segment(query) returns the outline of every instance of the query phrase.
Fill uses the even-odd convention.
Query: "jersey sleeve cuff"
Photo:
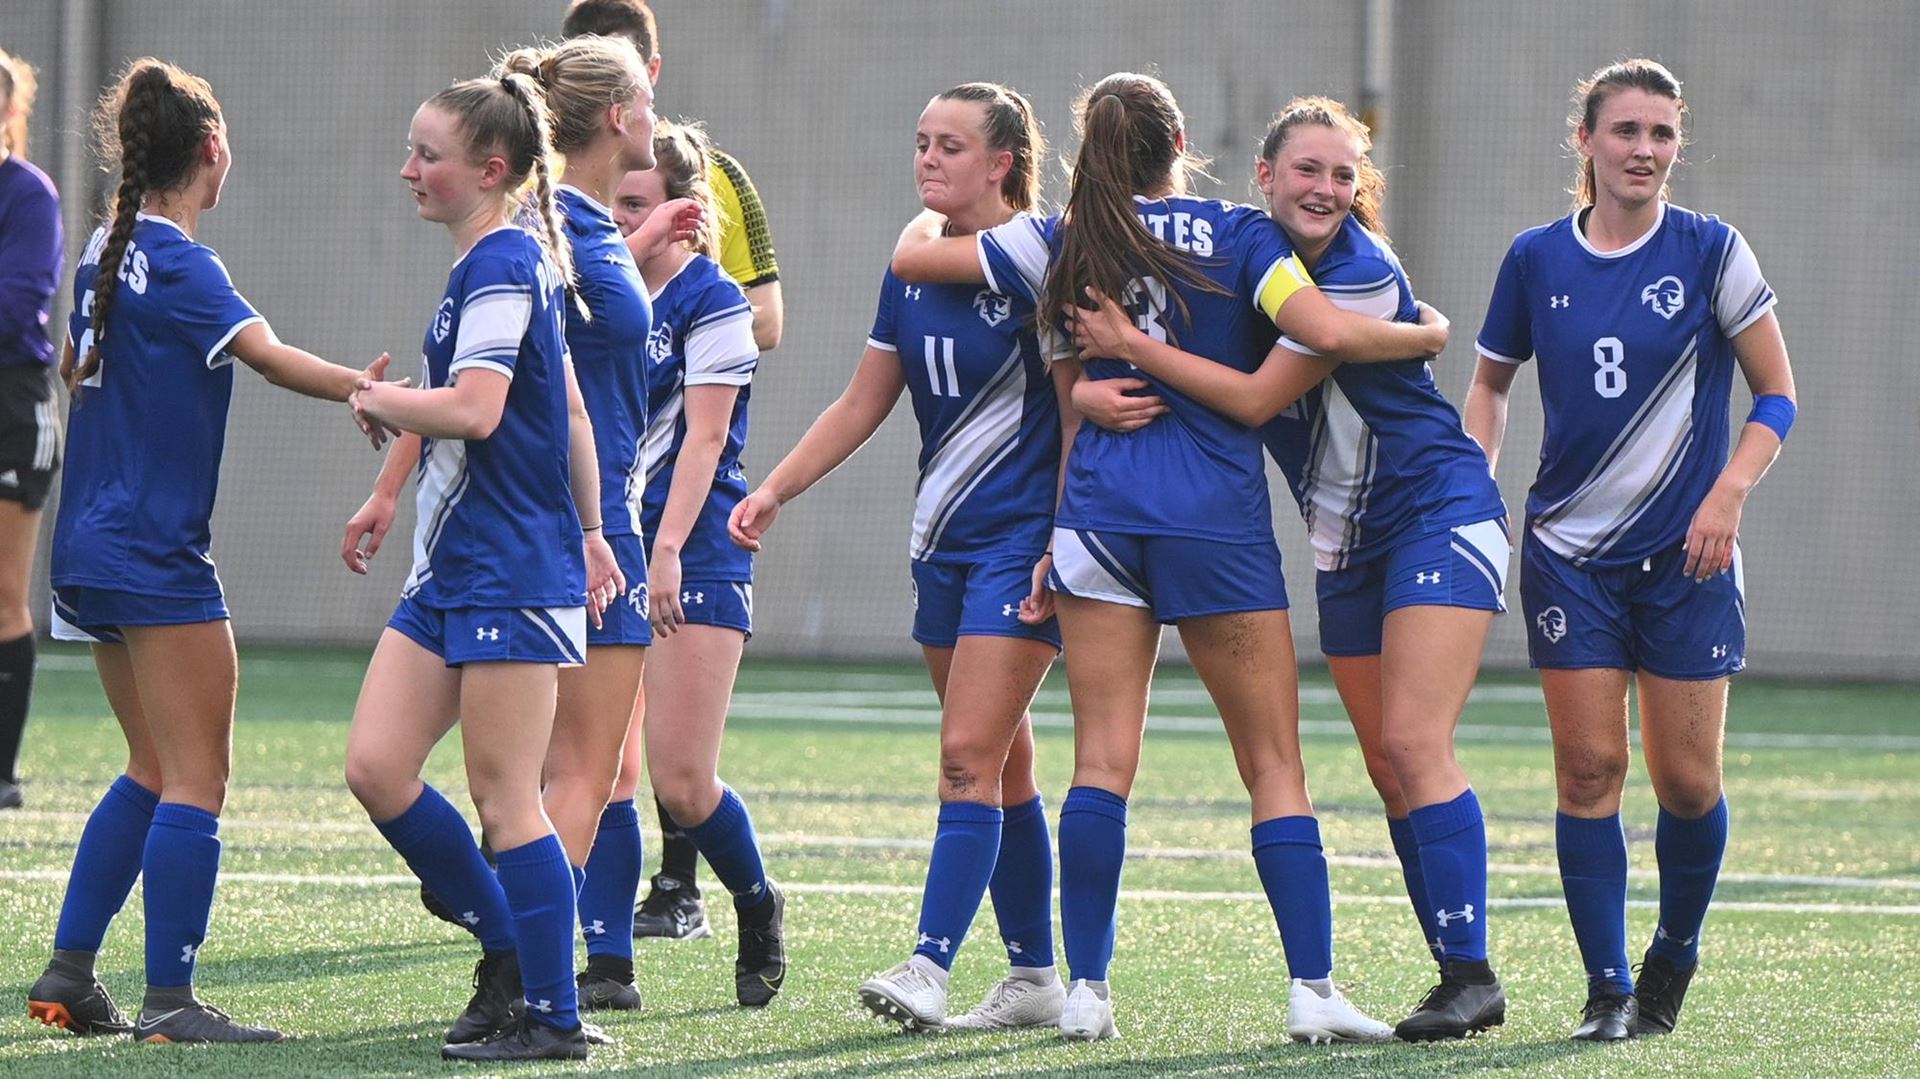
[[[1729,341],[1759,320],[1776,306],[1778,301],[1777,295],[1770,295],[1761,302],[1743,319],[1734,326],[1723,330],[1724,335]]]
[[[511,365],[482,357],[470,357],[453,362],[449,367],[449,377],[465,369],[474,368],[494,371],[504,376],[510,380],[514,377],[514,369]]]
[[[1509,365],[1519,365],[1528,361],[1526,357],[1518,358],[1505,354],[1490,348],[1482,341],[1477,341],[1475,348],[1483,356],[1493,361]]]
[[[871,336],[867,337],[867,346],[879,350],[897,353],[898,349],[896,345],[888,342],[879,340]]]
[[[256,314],[239,321],[229,328],[208,351],[205,357],[206,367],[210,370],[225,366],[232,362],[232,357],[224,351],[238,334],[248,326],[256,323],[265,324],[264,317]]]
[[[740,372],[723,372],[689,373],[682,384],[689,387],[704,385],[721,385],[737,387],[747,386],[751,383],[753,372],[749,370]]]

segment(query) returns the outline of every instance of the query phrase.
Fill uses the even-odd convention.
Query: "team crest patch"
[[[651,362],[656,365],[665,362],[673,352],[673,331],[670,325],[662,323],[654,326],[648,335],[647,350]]]
[[[1010,316],[1010,300],[989,290],[981,290],[974,299],[974,306],[978,314],[989,327],[996,327]]]
[[[436,343],[443,343],[452,331],[454,307],[454,301],[450,296],[443,300],[436,314],[433,325],[432,332]]]
[[[1556,605],[1547,608],[1539,613],[1536,619],[1536,623],[1541,633],[1549,643],[1556,644],[1567,635],[1568,627],[1567,619],[1564,610]]]
[[[1665,275],[1655,282],[1644,287],[1641,294],[1642,302],[1648,304],[1656,313],[1669,320],[1683,308],[1685,303],[1684,286],[1680,279],[1672,275]]]

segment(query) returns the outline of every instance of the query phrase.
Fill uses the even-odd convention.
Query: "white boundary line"
[[[1712,909],[1723,912],[1847,915],[1920,916],[1920,905],[1897,905],[1716,901]],[[225,872],[221,878],[232,883],[360,888],[417,885],[417,879],[410,875],[326,875]],[[843,896],[915,897],[923,894],[923,886],[853,882],[847,883],[781,881],[782,889],[791,893]],[[1231,902],[1266,903],[1266,894],[1254,891],[1200,891],[1139,889],[1121,891],[1122,900],[1161,902]],[[1565,904],[1555,897],[1492,897],[1487,904],[1494,909],[1559,909]],[[1335,895],[1332,901],[1341,906],[1398,906],[1408,902],[1403,895]],[[69,874],[59,870],[0,870],[0,880],[65,881]],[[1657,900],[1629,900],[1630,909],[1659,909]]]

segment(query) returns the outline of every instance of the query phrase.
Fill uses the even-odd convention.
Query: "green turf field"
[[[619,1044],[598,1050],[587,1067],[513,1068],[524,1075],[591,1070],[693,1074],[1254,1074],[1284,1069],[1343,1075],[1450,1075],[1484,1069],[1543,1075],[1920,1075],[1920,693],[1908,688],[1737,685],[1726,765],[1734,833],[1703,962],[1676,1036],[1608,1048],[1568,1043],[1585,988],[1553,865],[1553,778],[1537,691],[1527,679],[1485,679],[1463,724],[1462,757],[1489,815],[1493,956],[1511,998],[1508,1026],[1462,1045],[1311,1048],[1286,1041],[1283,955],[1247,853],[1247,810],[1226,743],[1196,681],[1178,670],[1161,677],[1136,793],[1113,979],[1121,1040],[1072,1046],[1049,1034],[907,1036],[864,1016],[853,988],[909,951],[932,821],[937,715],[923,674],[914,668],[757,664],[743,671],[723,771],[753,808],[772,872],[790,888],[788,990],[764,1013],[732,1007],[730,910],[715,910],[717,940],[641,944],[637,964],[646,1010],[604,1019]],[[291,1044],[242,1048],[176,1047],[84,1040],[41,1028],[25,1016],[24,992],[44,963],[79,823],[122,763],[121,744],[83,653],[51,648],[44,655],[25,755],[28,809],[0,816],[0,1075],[343,1075],[478,1074],[438,1060],[439,1033],[464,1002],[475,949],[463,934],[421,913],[405,870],[360,813],[340,781],[342,738],[365,658],[351,653],[253,650],[243,663],[234,777],[224,828],[225,870],[200,966],[203,995],[238,1015],[296,1033]],[[1359,1005],[1391,1023],[1417,1001],[1432,979],[1374,796],[1325,676],[1309,675],[1302,699],[1308,769],[1333,865],[1339,979]],[[1636,958],[1652,928],[1654,803],[1642,773],[1629,783],[1626,818],[1633,845],[1631,949]],[[1056,810],[1072,764],[1064,680],[1057,672],[1037,707],[1041,785]],[[125,1008],[138,1007],[142,979],[138,890],[101,954],[103,977]],[[953,1010],[967,1009],[1002,971],[1004,958],[985,906],[953,975]],[[431,778],[458,801],[464,789],[455,745],[435,756]],[[650,864],[658,844],[647,813]]]

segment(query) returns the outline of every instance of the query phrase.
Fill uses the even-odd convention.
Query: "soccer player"
[[[1108,299],[1099,314],[1075,312],[1078,342],[1085,353],[1122,357],[1225,415],[1261,429],[1270,453],[1286,474],[1306,521],[1316,556],[1321,645],[1360,741],[1370,777],[1387,808],[1389,829],[1423,933],[1442,966],[1441,983],[1395,1031],[1411,1040],[1457,1037],[1504,1021],[1504,995],[1486,959],[1486,834],[1476,798],[1454,756],[1453,733],[1472,685],[1493,613],[1504,609],[1502,593],[1510,553],[1503,502],[1480,447],[1464,434],[1459,415],[1437,390],[1423,356],[1392,363],[1335,365],[1288,338],[1250,375],[1152,342]],[[1315,97],[1291,100],[1267,130],[1256,166],[1258,187],[1315,282],[1337,306],[1377,318],[1416,321],[1420,313],[1407,279],[1380,226],[1385,181],[1369,158],[1369,132],[1336,101]],[[1141,401],[1110,387],[1146,386],[1141,380],[1083,380],[1075,386],[1075,404],[1098,423],[1122,426]]]
[[[0,49],[0,565],[0,710],[0,811],[24,804],[17,773],[18,755],[29,706],[35,661],[35,633],[27,598],[42,512],[58,462],[60,437],[52,373],[53,346],[46,329],[63,253],[59,197],[47,175],[25,159],[27,126],[36,87],[33,67]]]
[[[573,271],[549,176],[550,120],[543,93],[533,78],[511,71],[455,84],[422,104],[413,119],[403,174],[423,219],[446,225],[459,255],[423,345],[424,383],[420,389],[368,382],[353,397],[358,413],[421,437],[414,569],[372,657],[347,738],[346,780],[381,832],[425,883],[472,927],[486,952],[475,973],[475,997],[447,1035],[443,1056],[468,1060],[585,1059],[589,1048],[577,1014],[573,946],[575,884],[565,849],[543,809],[540,782],[553,726],[558,667],[583,663],[586,626],[625,588],[614,554],[603,534],[594,435],[565,349],[563,308],[573,301]],[[461,814],[419,775],[431,748],[458,722],[470,788],[498,866],[490,870]],[[508,971],[523,988],[522,1008],[489,1007]],[[539,236],[512,224],[529,178]]]
[[[1051,618],[1031,625],[1020,617],[1032,569],[1048,545],[1060,459],[1061,430],[1057,399],[1032,328],[1032,307],[972,284],[907,285],[887,272],[865,352],[849,386],[754,493],[736,506],[730,526],[735,541],[756,551],[783,506],[850,457],[883,423],[903,391],[909,391],[922,438],[911,544],[914,630],[942,705],[940,808],[914,952],[907,961],[863,983],[859,992],[867,1008],[912,1030],[952,1026],[995,1028],[1056,1025],[1065,993],[1054,967],[1051,925],[1052,851],[1043,805],[1032,774],[1031,701],[1059,648],[1058,627]],[[1045,147],[1028,101],[1005,86],[968,82],[935,96],[919,118],[913,168],[923,204],[946,219],[948,235],[974,235],[1034,208]],[[990,888],[1011,970],[973,1011],[947,1023],[947,975],[979,904]]]
[[[1683,146],[1686,109],[1678,80],[1654,60],[1630,59],[1602,68],[1576,89],[1569,143],[1580,159],[1572,214],[1517,235],[1500,268],[1477,349],[1481,355],[1466,408],[1467,428],[1497,462],[1517,366],[1536,355],[1547,433],[1528,504],[1520,584],[1532,665],[1539,668],[1553,737],[1558,788],[1556,843],[1567,906],[1590,990],[1576,1039],[1605,1041],[1672,1031],[1698,961],[1701,929],[1723,858],[1729,823],[1720,770],[1729,679],[1745,662],[1746,634],[1738,533],[1743,504],[1779,452],[1796,414],[1794,384],[1770,289],[1748,244],[1731,225],[1669,203],[1667,178]],[[1659,923],[1635,983],[1626,952],[1627,852],[1619,812],[1629,757],[1629,687],[1637,682],[1643,747],[1659,810],[1655,846],[1660,875]],[[1736,365],[1755,398],[1729,459],[1729,398]]]
[[[741,286],[752,308],[755,345],[762,355],[778,347],[782,335],[784,311],[782,287],[768,220],[756,188],[736,159],[708,143],[707,181],[717,232],[713,257],[728,276]],[[663,837],[662,863],[636,913],[634,931],[638,937],[686,940],[711,936],[697,882],[698,852],[656,797],[656,813]],[[626,37],[646,61],[650,81],[657,82],[662,62],[657,21],[646,0],[573,0],[562,22],[565,36],[592,34]],[[644,260],[650,248],[635,247],[635,260]],[[637,740],[629,760],[638,761]]]
[[[1274,541],[1259,434],[1157,383],[1169,412],[1128,435],[1079,424],[1071,447],[1050,553],[1035,569],[1034,605],[1045,609],[1056,592],[1076,725],[1075,774],[1060,819],[1063,933],[1073,980],[1059,1026],[1069,1039],[1099,1039],[1116,1035],[1108,984],[1127,812],[1162,623],[1175,624],[1223,719],[1252,802],[1254,855],[1284,940],[1291,973],[1288,1030],[1298,1038],[1382,1040],[1391,1030],[1354,1009],[1331,983],[1331,913],[1326,866],[1299,756],[1297,686],[1279,551]],[[1198,162],[1188,149],[1184,119],[1168,88],[1154,77],[1121,72],[1099,81],[1076,108],[1083,136],[1064,217],[1016,219],[972,238],[941,238],[925,214],[904,232],[892,268],[905,281],[978,280],[1036,303],[1043,326],[1053,327],[1093,289],[1123,298],[1144,330],[1220,363],[1251,370],[1274,340],[1275,324],[1319,351],[1374,360],[1426,354],[1445,344],[1445,327],[1390,322],[1340,311],[1306,281],[1280,228],[1258,210],[1185,196],[1186,173]],[[1089,356],[1085,367],[1097,379],[1131,373],[1124,362]]]
[[[642,452],[645,476],[642,531],[649,545],[650,613],[657,638],[645,676],[646,716],[639,735],[631,734],[614,798],[630,797],[638,778],[637,752],[644,737],[646,767],[657,796],[730,891],[739,924],[734,988],[740,1005],[764,1006],[779,992],[785,978],[784,895],[767,876],[748,809],[717,772],[726,712],[745,641],[752,632],[752,555],[728,540],[727,517],[748,491],[740,459],[747,435],[749,386],[758,360],[746,296],[706,253],[715,249],[711,213],[693,243],[671,245],[639,265],[653,302],[654,327],[648,339],[648,421]],[[656,169],[628,174],[617,191],[614,217],[624,231],[637,232],[671,200],[690,198],[709,208],[704,138],[697,127],[662,124],[655,138]]]
[[[279,1031],[240,1023],[195,996],[192,977],[207,931],[221,851],[218,827],[229,775],[237,663],[227,608],[209,551],[209,523],[215,499],[236,357],[276,384],[306,395],[340,401],[385,371],[385,357],[362,371],[341,367],[283,343],[234,287],[217,254],[194,239],[203,214],[216,206],[233,159],[221,108],[204,79],[146,57],[133,62],[103,99],[94,117],[103,156],[120,173],[110,221],[89,240],[74,277],[75,302],[60,363],[72,396],[67,461],[51,550],[55,638],[90,642],[103,690],[128,743],[128,765],[89,817],[80,837],[57,927],[52,961],[27,994],[30,1015],[80,1034],[130,1033],[154,1042],[276,1041]],[[136,1022],[128,1022],[94,974],[95,955],[137,877],[144,880],[147,991]]]

